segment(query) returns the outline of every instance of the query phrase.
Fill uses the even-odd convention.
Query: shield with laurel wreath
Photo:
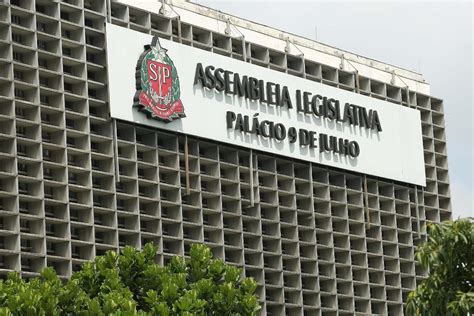
[[[167,49],[161,47],[158,37],[154,36],[151,45],[145,45],[145,50],[141,55],[138,61],[136,69],[136,86],[137,90],[134,100],[134,105],[138,107],[141,111],[153,118],[169,122],[186,116],[184,112],[184,108],[180,98],[180,87],[178,74],[173,62],[167,54]]]

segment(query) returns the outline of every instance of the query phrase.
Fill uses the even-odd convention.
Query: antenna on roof
[[[315,28],[315,41],[319,40],[318,39],[318,35],[317,30],[318,32],[317,27],[316,25]]]

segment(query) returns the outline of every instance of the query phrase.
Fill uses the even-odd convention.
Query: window
[[[63,72],[65,73],[72,74],[72,67],[68,65],[63,65]]]
[[[51,169],[49,168],[43,168],[43,175],[44,179],[52,180],[53,178],[53,173]]]
[[[85,24],[85,26],[93,28],[94,27],[93,25],[93,21],[91,19],[87,19],[87,17],[84,22]],[[85,3],[84,4],[85,6]]]
[[[17,154],[22,156],[26,156],[27,152],[27,147],[25,145],[17,144]]]
[[[103,216],[100,214],[94,214],[94,223],[98,225],[102,225],[103,223]]]
[[[78,197],[77,192],[73,191],[69,191],[69,199],[72,203],[73,202],[77,203],[78,201]]]
[[[67,144],[73,146],[77,145],[76,144],[76,139],[72,137],[67,137]]]
[[[50,121],[50,115],[47,113],[41,113],[41,121],[44,123],[49,123]]]
[[[84,0],[84,8],[89,10],[93,10],[92,3],[90,0]]]
[[[93,45],[94,45],[94,37],[93,37],[90,35],[86,35],[86,44]]]
[[[93,178],[92,183],[93,183],[93,187],[96,188],[101,188],[101,182],[99,178]]]
[[[45,50],[46,50],[46,42],[39,40],[38,39],[37,44],[38,49]]]
[[[118,228],[122,228],[125,229],[126,227],[126,223],[125,218],[118,218],[117,225],[118,223]]]
[[[48,217],[55,217],[55,213],[54,208],[50,205],[45,205],[45,216]]]
[[[71,38],[71,34],[70,30],[67,30],[63,29],[62,32],[62,36],[68,39],[70,39]]]
[[[68,179],[69,183],[73,184],[77,184],[77,175],[73,173],[69,173],[68,175]]]
[[[49,82],[49,78],[41,77],[39,79],[40,85],[44,86],[48,86]]]
[[[68,164],[71,165],[78,165],[78,162],[76,157],[71,155],[69,155],[68,158]]]
[[[95,239],[97,243],[103,243],[104,241],[104,233],[102,232],[96,232],[95,235]]]
[[[42,131],[42,140],[45,142],[49,142],[51,140],[51,136],[50,132],[44,131]]]
[[[94,72],[88,71],[87,74],[89,80],[92,80],[97,81],[96,74]]]
[[[80,258],[80,248],[76,246],[72,246],[72,257],[78,259],[76,258]]]
[[[46,187],[45,185],[44,190],[44,196],[47,198],[53,199],[53,191],[52,187]]]
[[[47,60],[40,58],[38,60],[38,65],[41,67],[46,68],[48,67]]]
[[[71,228],[71,238],[75,239],[79,239],[80,237],[80,229],[75,227]],[[71,214],[71,219],[73,219],[73,217]]]
[[[92,162],[92,169],[96,170],[100,170],[100,161],[98,160],[93,159]]]
[[[91,150],[97,152],[99,151],[99,144],[96,142],[91,142]]]
[[[51,155],[51,151],[48,149],[43,149],[43,159],[45,160],[49,160],[47,161],[51,160],[52,156]]]
[[[94,107],[90,107],[89,110],[89,114],[93,116],[97,116],[99,115],[98,112],[97,108]]]
[[[23,183],[21,181],[18,185],[18,190],[20,194],[28,194],[28,191],[29,187],[27,183]]]
[[[95,59],[96,61],[95,55],[91,53],[87,53],[86,56],[87,61],[94,63],[96,62]]]
[[[116,192],[121,192],[121,193],[125,192],[123,183],[122,182],[118,182],[117,184],[116,182]]]
[[[15,87],[14,92],[15,97],[22,99],[26,98],[25,97],[25,95],[24,91],[16,88]]]
[[[99,161],[95,159],[93,159],[92,162],[92,168],[95,170],[100,170],[100,161]]]
[[[66,20],[70,20],[70,16],[68,12],[61,11],[60,15],[61,19]]]
[[[139,186],[139,195],[143,196],[147,196],[148,194],[148,188],[144,186]]]
[[[79,215],[77,210],[70,210],[70,219],[76,221],[80,220],[79,219]]]
[[[12,37],[13,42],[20,43],[18,44],[23,44],[23,37],[21,35],[13,33],[12,36]]]
[[[32,240],[26,239],[22,239],[21,242],[21,250],[24,251],[29,252],[32,250],[31,241]],[[29,231],[29,226],[30,226],[28,221],[22,220],[21,222],[20,220],[22,231]]]
[[[75,210],[71,209],[70,212],[70,219],[76,221],[80,220],[79,219],[79,215],[77,210]],[[71,195],[71,192],[70,193]]]
[[[10,4],[15,6],[19,6],[20,8],[21,4],[21,1],[19,0],[10,0]]]
[[[101,207],[102,207],[102,199],[98,196],[94,196],[93,198],[93,202],[94,206]]]
[[[46,24],[41,22],[37,22],[37,30],[41,32],[46,32]]]
[[[71,56],[72,54],[72,53],[71,49],[67,47],[63,47],[63,48],[62,50],[64,55]]]
[[[28,213],[29,203],[24,201],[20,201],[19,204],[19,211],[22,213]]]
[[[125,205],[124,200],[117,200],[117,209],[119,210],[123,210],[125,209]]]
[[[14,71],[14,77],[15,79],[23,81],[24,80],[23,73],[21,71],[15,70]]]
[[[70,101],[65,101],[65,108],[71,110],[75,111],[74,110],[74,103]]]
[[[54,235],[55,231],[55,225],[49,223],[47,224],[46,225],[46,234],[50,236]],[[54,244],[52,248],[54,249]],[[48,245],[52,245],[50,244],[48,243]]]
[[[11,15],[11,22],[14,24],[21,25],[21,18],[19,16],[15,15]]]
[[[44,95],[40,95],[40,103],[44,105],[49,105],[49,96]]]
[[[92,125],[91,123],[90,128],[91,133],[96,134],[100,134],[100,130],[99,126],[95,125]]]
[[[74,128],[75,124],[73,119],[68,119],[70,118],[66,119],[66,126],[69,128]]]
[[[19,137],[20,136],[26,137],[26,128],[23,126],[18,126],[17,124],[16,129],[16,133]]]
[[[72,84],[68,83],[65,82],[64,85],[64,90],[69,92],[73,92],[73,89]]]
[[[23,62],[23,54],[18,52],[13,52],[13,59],[16,61]]]
[[[47,245],[47,254],[51,255],[55,255],[56,253],[56,245],[52,243],[48,242]],[[46,227],[46,234],[49,235],[54,235],[54,227],[52,224],[48,224]],[[52,231],[49,229],[53,229]]]
[[[44,5],[36,4],[36,11],[40,13],[46,14],[46,7]]]
[[[15,108],[15,113],[17,117],[24,117],[25,115],[25,110],[24,108],[16,107]]]
[[[28,173],[28,165],[22,163],[18,163],[18,173],[22,175],[27,175]]]

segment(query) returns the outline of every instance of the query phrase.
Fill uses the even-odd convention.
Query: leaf
[[[9,273],[7,280],[0,280],[0,316],[19,315],[97,315],[192,315],[255,315],[260,308],[255,292],[257,284],[252,278],[241,279],[241,270],[235,267],[226,265],[221,259],[213,259],[211,250],[206,245],[192,245],[191,257],[188,261],[181,257],[174,257],[165,268],[155,264],[156,246],[148,243],[141,252],[129,246],[124,248],[121,252],[107,251],[105,255],[96,257],[94,261],[85,263],[64,285],[52,268],[42,270],[41,277],[25,280],[17,273]]]
[[[472,218],[450,221],[439,224],[428,224],[429,239],[418,248],[415,258],[422,267],[429,270],[428,278],[418,285],[416,289],[407,296],[407,313],[414,315],[463,315],[474,312],[474,261],[474,222]]]

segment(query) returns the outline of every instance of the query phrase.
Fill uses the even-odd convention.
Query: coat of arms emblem
[[[141,55],[138,61],[136,69],[136,86],[137,90],[134,100],[134,105],[149,116],[166,122],[170,122],[185,116],[183,104],[180,99],[180,87],[178,74],[173,62],[167,54],[167,49],[161,47],[158,37],[154,36],[151,45],[145,45],[145,50]]]

